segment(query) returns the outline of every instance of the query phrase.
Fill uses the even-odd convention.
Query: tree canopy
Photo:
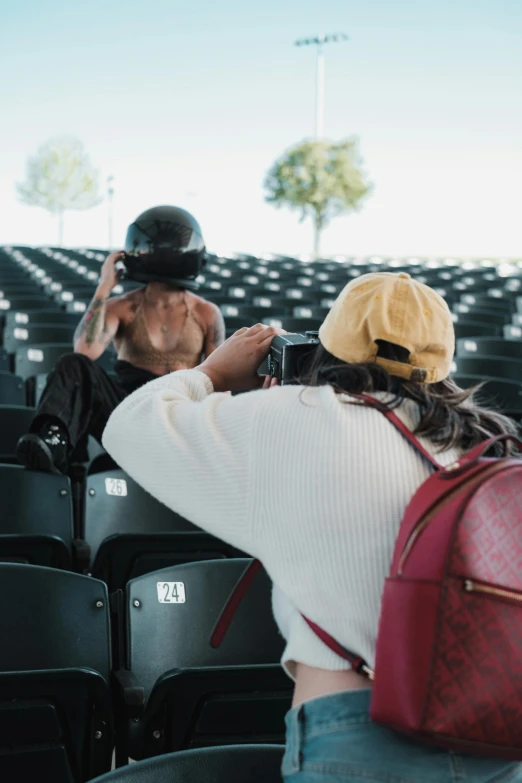
[[[102,201],[99,191],[99,179],[82,142],[76,138],[68,136],[49,139],[28,159],[27,166],[26,181],[17,185],[17,191],[20,199],[24,204],[41,207],[59,217],[60,245],[62,240],[63,213],[67,210],[84,210],[95,206]]]
[[[284,206],[300,211],[302,220],[311,215],[315,228],[315,253],[319,254],[319,244],[321,232],[334,217],[356,210],[371,189],[362,168],[356,139],[347,139],[339,142],[319,140],[306,141],[288,150],[274,163],[265,180],[266,200],[278,207]]]

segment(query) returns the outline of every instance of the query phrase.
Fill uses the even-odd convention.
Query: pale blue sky
[[[142,210],[157,203],[176,203],[191,209],[202,224],[210,249],[298,253],[310,250],[312,227],[299,223],[295,214],[263,204],[262,182],[269,164],[289,145],[313,134],[315,66],[314,51],[292,47],[294,39],[337,30],[349,34],[350,42],[327,47],[326,74],[325,135],[336,140],[356,133],[375,191],[359,214],[336,220],[325,234],[324,253],[408,255],[522,256],[522,0],[315,0],[264,0],[262,4],[244,1],[115,0],[61,3],[56,0],[4,0],[0,4],[1,49],[0,54],[0,243],[53,243],[56,238],[56,222],[42,210],[18,205],[13,182],[23,179],[26,157],[50,136],[67,133],[81,137],[103,177],[115,175],[115,242],[121,244],[127,224]],[[103,246],[107,242],[106,209],[103,205],[91,211],[66,215],[65,244]]]

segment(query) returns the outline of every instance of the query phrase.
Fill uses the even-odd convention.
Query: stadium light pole
[[[323,137],[324,129],[324,95],[325,65],[324,46],[330,43],[343,42],[349,40],[347,35],[343,33],[318,36],[314,38],[297,40],[294,45],[297,46],[317,46],[316,75],[316,105],[315,128],[315,136],[318,140]]]
[[[114,176],[110,175],[107,178],[106,186],[107,184],[107,196],[108,214],[107,212],[108,224],[107,226],[108,230],[108,250],[111,251],[113,247],[113,208],[114,186]]]

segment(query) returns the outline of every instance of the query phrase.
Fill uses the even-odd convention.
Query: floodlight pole
[[[108,222],[107,226],[108,230],[108,249],[110,252],[113,248],[113,210],[114,182],[114,176],[110,175],[107,179],[107,203],[108,207],[107,218]]]
[[[316,139],[320,139],[323,137],[324,125],[324,92],[325,70],[325,62],[324,51],[321,45],[317,49],[316,72],[316,107],[315,130],[315,135]]]
[[[322,138],[324,133],[324,96],[325,66],[324,45],[330,43],[347,41],[349,37],[342,33],[340,34],[324,35],[309,39],[301,39],[295,42],[295,46],[306,46],[315,45],[317,48],[316,71],[316,102],[315,125],[315,138],[318,139]]]

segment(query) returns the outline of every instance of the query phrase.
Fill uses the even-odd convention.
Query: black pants
[[[122,400],[137,388],[158,377],[148,371],[137,368],[128,362],[118,361],[115,366],[116,378],[110,376],[94,362],[82,354],[72,353],[60,358],[54,370],[49,376],[46,387],[43,392],[30,431],[37,432],[46,417],[57,419],[66,427],[69,436],[70,454],[79,459],[84,452],[87,436],[91,435],[100,441],[110,415]]]

